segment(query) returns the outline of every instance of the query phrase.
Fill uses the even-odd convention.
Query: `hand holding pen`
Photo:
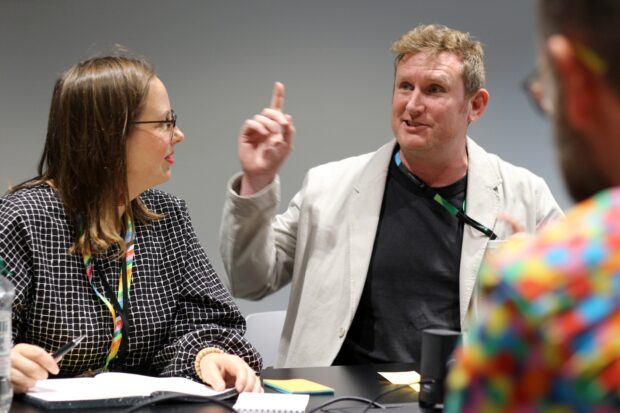
[[[55,375],[59,373],[59,368],[58,363],[62,357],[74,348],[86,337],[82,335],[77,337],[64,345],[52,353],[47,352],[46,350],[38,346],[24,343],[17,344],[11,350],[11,383],[16,394],[24,393],[34,386],[37,380],[43,380],[48,378],[50,374]]]
[[[83,334],[75,338],[62,346],[57,350],[52,353],[52,357],[57,361],[58,361],[65,355],[76,347],[86,336],[87,335]]]

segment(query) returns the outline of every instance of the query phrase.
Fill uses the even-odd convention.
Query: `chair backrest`
[[[280,311],[273,311],[254,313],[250,314],[246,317],[247,329],[245,337],[259,352],[263,359],[263,368],[273,367],[277,359],[279,342],[285,319],[286,310]]]

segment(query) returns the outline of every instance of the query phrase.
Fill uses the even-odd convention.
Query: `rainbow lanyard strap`
[[[127,336],[127,312],[123,305],[128,302],[131,283],[134,258],[134,246],[135,244],[133,222],[128,217],[125,238],[127,246],[125,256],[121,264],[121,274],[119,275],[118,290],[115,297],[105,277],[101,277],[102,282],[112,298],[112,302],[105,297],[95,286],[92,279],[94,272],[94,262],[92,254],[89,248],[85,247],[82,255],[84,264],[86,268],[86,277],[95,293],[107,307],[111,314],[114,327],[112,342],[107,356],[105,365],[102,370],[106,370],[111,360],[115,358],[118,354],[124,332]]]

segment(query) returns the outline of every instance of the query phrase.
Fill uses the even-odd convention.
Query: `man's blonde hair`
[[[400,61],[407,55],[412,55],[421,52],[437,55],[443,52],[454,53],[462,62],[462,73],[466,95],[471,96],[485,85],[485,74],[483,58],[483,48],[481,43],[471,37],[469,33],[462,32],[442,25],[431,24],[418,26],[401,36],[397,41],[393,43],[391,49],[396,55],[394,63],[395,70]]]

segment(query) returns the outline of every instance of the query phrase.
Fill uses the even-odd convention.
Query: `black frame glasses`
[[[175,111],[171,109],[170,113],[171,115],[171,119],[158,120],[142,121],[134,121],[130,123],[133,124],[152,124],[156,123],[167,124],[171,126],[171,132],[170,139],[172,140],[176,128],[177,120],[177,115]]]

